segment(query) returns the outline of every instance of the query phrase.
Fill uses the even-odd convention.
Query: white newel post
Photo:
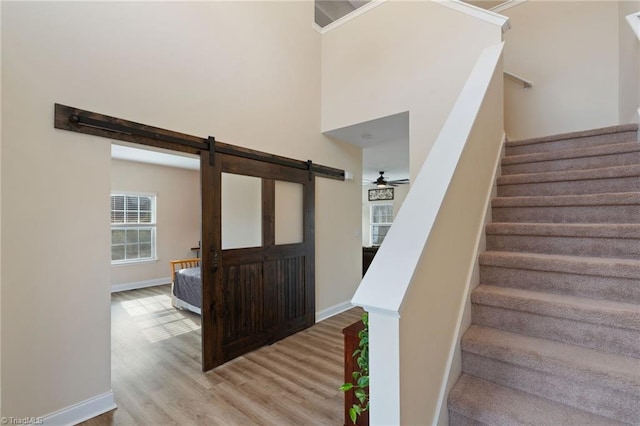
[[[400,316],[395,312],[375,312],[369,312],[369,340],[370,350],[369,354],[370,394],[370,425],[400,425],[400,419]]]

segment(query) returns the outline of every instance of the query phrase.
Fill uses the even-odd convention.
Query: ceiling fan
[[[384,171],[380,171],[380,176],[374,181],[368,181],[373,184],[374,184],[378,187],[395,186],[402,184],[407,184],[409,183],[409,179],[387,180],[385,179],[384,175]]]

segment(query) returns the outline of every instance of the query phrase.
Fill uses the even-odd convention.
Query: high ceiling
[[[380,171],[384,171],[384,175],[387,180],[397,180],[409,178],[409,113],[405,112],[339,129],[325,133],[333,138],[359,146],[363,149],[363,183],[375,181],[378,177]],[[200,166],[197,159],[112,144],[112,157],[122,159],[197,170]],[[315,0],[315,21],[319,26],[323,27],[368,3],[371,0]],[[499,0],[465,0],[470,4],[487,9],[494,7],[504,2]]]
[[[315,21],[321,28],[344,16],[352,12],[370,1],[371,0],[315,0]]]
[[[366,4],[371,0],[315,0],[315,23],[321,27],[324,27],[339,19]],[[484,9],[490,9],[505,2],[505,0],[463,0],[465,2]]]

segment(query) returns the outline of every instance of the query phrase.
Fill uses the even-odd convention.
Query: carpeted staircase
[[[472,324],[461,341],[463,373],[449,395],[450,425],[573,425],[640,424],[640,145],[637,125],[626,125],[508,143],[497,185],[498,197],[492,200],[492,222],[486,229],[488,251],[480,255],[480,284],[472,293]]]

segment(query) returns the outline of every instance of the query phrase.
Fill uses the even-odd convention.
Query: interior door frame
[[[305,171],[309,174],[310,184],[315,188],[315,177],[322,177],[341,181],[345,181],[345,171],[340,169],[317,164],[309,160],[303,161],[236,146],[217,141],[212,137],[204,138],[161,128],[61,104],[54,103],[53,124],[56,129],[86,134],[164,150],[199,155],[203,164],[205,160],[212,165],[204,178],[201,167],[201,184],[210,183],[220,188],[221,173],[213,173],[217,167],[221,167],[220,162],[216,162],[216,153],[223,153],[244,158],[258,160],[262,163],[283,166]],[[203,353],[202,363],[204,372],[217,361],[214,343],[203,334],[201,346]],[[209,242],[209,250],[202,251],[202,262],[209,265],[216,260],[215,253],[210,251],[212,240],[220,247],[221,241],[214,239],[212,234],[205,238],[205,229],[202,230],[203,243]],[[215,297],[215,289],[221,286],[203,286],[203,298],[206,293],[210,306],[206,314],[203,308],[203,321],[206,315],[209,320],[219,314],[215,309],[215,304],[211,305],[211,298]],[[315,196],[304,200],[305,209],[315,210]],[[216,205],[221,207],[220,191],[218,191],[208,208]],[[309,233],[311,240],[315,239],[314,227],[305,225],[304,232]],[[315,306],[308,306],[309,319],[315,320]],[[312,266],[305,271],[315,279],[315,261]],[[309,247],[311,259],[315,260],[315,244]],[[205,354],[213,354],[213,362],[205,362],[206,358]],[[206,212],[204,199],[201,207],[203,218]],[[220,209],[216,209],[216,214],[220,215]],[[222,329],[215,332],[222,333]]]

